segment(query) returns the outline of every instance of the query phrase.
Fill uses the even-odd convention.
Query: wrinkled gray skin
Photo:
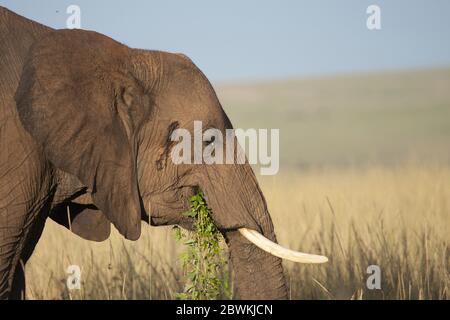
[[[222,131],[233,127],[223,110],[209,81],[189,59],[181,55],[155,51],[132,49],[98,33],[79,30],[54,30],[24,18],[0,7],[0,299],[23,298],[25,289],[23,268],[33,251],[48,217],[68,228],[67,206],[71,211],[70,222],[73,232],[87,240],[102,241],[109,237],[111,222],[126,239],[136,240],[140,237],[142,219],[153,225],[179,224],[189,229],[192,222],[180,214],[188,208],[188,200],[196,186],[202,189],[213,212],[213,220],[227,240],[233,265],[235,297],[246,299],[287,299],[287,290],[280,259],[270,256],[247,241],[235,229],[242,227],[254,229],[276,242],[273,225],[262,193],[250,165],[174,165],[169,157],[173,144],[168,137],[175,128],[188,128],[192,133],[194,120],[202,120],[204,130],[211,126]]]

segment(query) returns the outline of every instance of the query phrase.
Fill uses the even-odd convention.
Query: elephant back
[[[33,43],[43,35],[52,29],[18,15],[5,8],[0,6],[0,122],[7,116],[15,112],[15,108],[14,95],[17,88],[25,59],[28,52]]]

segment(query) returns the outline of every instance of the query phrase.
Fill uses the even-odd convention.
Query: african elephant
[[[0,287],[0,299],[23,298],[25,285],[23,268],[33,251],[48,217],[67,227],[76,234],[88,240],[101,241],[109,238],[111,222],[126,239],[137,240],[141,232],[141,221],[157,226],[175,224],[189,228],[193,221],[181,214],[189,208],[188,200],[196,188],[201,188],[212,211],[213,221],[226,238],[234,271],[235,297],[255,299],[287,299],[287,287],[280,258],[265,251],[271,251],[281,257],[291,254],[279,248],[265,199],[249,164],[176,165],[169,158],[173,143],[169,138],[176,128],[185,128],[192,131],[194,120],[201,120],[205,127],[216,128],[223,132],[233,127],[208,80],[189,58],[179,54],[130,48],[96,32],[79,30],[55,30],[24,18],[0,6]],[[305,257],[314,260],[314,256],[298,256],[300,261]],[[257,246],[248,240],[256,237]]]

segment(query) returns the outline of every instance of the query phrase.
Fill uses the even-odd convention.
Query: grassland
[[[261,187],[266,196],[280,243],[305,252],[323,253],[330,257],[330,262],[322,266],[299,265],[285,262],[291,299],[449,299],[450,288],[450,70],[415,71],[225,85],[217,88],[221,101],[236,127],[280,128],[281,150],[281,171],[277,176],[260,177]],[[49,221],[34,254],[26,268],[28,299],[169,299],[182,290],[180,263],[176,260],[180,249],[170,228],[144,226],[142,238],[136,242],[125,241],[114,231],[110,239],[102,243],[86,242]],[[81,290],[68,291],[66,285],[66,268],[73,264],[80,265],[82,272]],[[381,290],[366,289],[367,267],[374,264],[381,267]]]
[[[450,163],[450,150],[449,146],[450,130],[450,69],[430,70],[337,76],[307,79],[235,84],[225,85],[218,88],[219,97],[235,127],[246,128],[280,128],[280,140],[281,167],[290,170],[292,166],[303,169],[311,167],[330,166],[339,167],[377,164],[390,165],[401,164],[412,159],[416,161]]]

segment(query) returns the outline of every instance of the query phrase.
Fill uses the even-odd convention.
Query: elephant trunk
[[[255,176],[250,165],[229,165],[211,166],[207,168],[209,178],[201,186],[205,193],[206,199],[212,210],[212,216],[217,226],[223,233],[229,247],[231,262],[233,269],[233,276],[234,297],[240,299],[288,299],[287,287],[281,259],[257,247],[243,236],[239,229],[244,228],[255,230],[269,240],[276,242],[276,238],[272,221],[268,211],[265,199],[259,187]]]
[[[228,231],[224,234],[229,247],[231,264],[233,271],[233,282],[234,298],[239,299],[259,299],[263,300],[284,299],[288,299],[287,291],[287,287],[280,258],[274,256],[258,248],[247,240],[237,231]]]

